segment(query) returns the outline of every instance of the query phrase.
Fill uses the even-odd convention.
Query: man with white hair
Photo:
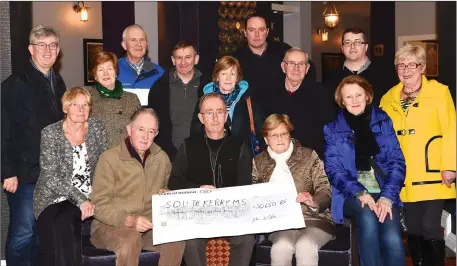
[[[271,99],[269,105],[273,113],[282,114],[288,114],[294,126],[294,130],[292,133],[292,137],[298,140],[304,146],[311,148],[316,151],[320,158],[323,159],[325,142],[323,132],[323,126],[334,118],[334,98],[322,84],[310,79],[305,78],[308,73],[310,67],[308,59],[308,54],[300,48],[294,47],[286,52],[281,65],[281,69],[286,75],[285,79],[279,80],[276,85],[277,90]]]
[[[118,80],[122,82],[123,90],[137,94],[142,106],[146,106],[148,102],[148,95],[149,91],[157,80],[163,75],[165,69],[154,63],[146,56],[148,44],[147,35],[141,26],[137,24],[128,26],[123,32],[121,45],[126,52],[125,57],[119,59],[119,73]]]
[[[59,43],[59,35],[53,28],[39,24],[31,30],[29,37],[30,43],[28,47],[31,57],[22,73],[14,73],[1,83],[1,89],[1,178],[10,209],[10,221],[6,245],[6,261],[8,266],[32,266],[38,256],[38,240],[33,209],[33,196],[35,187],[40,171],[40,163],[39,165],[41,129],[62,119],[64,115],[61,102],[61,98],[65,92],[66,86],[62,78],[53,68],[60,50]]]
[[[154,141],[159,131],[159,124],[156,112],[150,108],[139,108],[131,117],[127,129],[128,137],[118,145],[104,152],[100,157],[94,174],[91,200],[95,207],[94,221],[91,230],[91,243],[96,247],[110,250],[116,254],[116,266],[137,266],[142,249],[160,252],[158,266],[180,266],[184,249],[185,243],[181,241],[157,245],[153,245],[152,236],[154,232],[152,217],[152,195],[161,193],[166,191],[168,179],[171,169],[171,164],[167,155]]]

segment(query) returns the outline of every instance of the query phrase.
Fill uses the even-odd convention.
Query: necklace
[[[408,103],[410,103],[414,101],[417,95],[417,93],[419,93],[422,87],[422,85],[416,90],[411,92],[407,92],[404,90],[405,88],[404,86],[402,90],[403,95],[407,96],[403,99],[403,100]]]

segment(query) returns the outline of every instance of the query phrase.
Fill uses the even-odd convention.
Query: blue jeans
[[[33,197],[35,186],[35,184],[26,184],[24,185],[18,185],[17,191],[14,193],[7,193],[7,199],[10,211],[10,219],[6,244],[6,262],[8,266],[34,266],[38,256],[38,238],[36,230],[35,219],[33,212]]]
[[[358,245],[360,261],[360,266],[405,266],[405,255],[401,232],[399,208],[395,205],[392,206],[392,221],[389,215],[386,216],[384,223],[380,223],[374,211],[371,211],[366,204],[363,209],[359,200],[355,198],[347,197],[344,203],[344,216],[356,218],[358,234]],[[380,194],[372,194],[373,199],[377,201]]]

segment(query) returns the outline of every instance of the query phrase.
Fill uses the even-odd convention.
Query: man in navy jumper
[[[137,94],[142,106],[146,106],[148,102],[148,95],[149,91],[157,80],[163,75],[164,69],[150,60],[146,55],[148,43],[146,34],[141,26],[137,24],[127,26],[122,35],[122,40],[121,44],[126,53],[125,57],[119,59],[119,73],[118,80],[122,82],[123,90]]]

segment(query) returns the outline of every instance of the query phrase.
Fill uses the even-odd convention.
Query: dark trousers
[[[344,203],[344,215],[348,217],[355,217],[356,219],[358,232],[357,236],[360,261],[360,266],[404,266],[406,263],[405,258],[404,247],[401,234],[399,209],[397,205],[392,205],[392,221],[388,214],[382,224],[373,210],[372,212],[366,204],[362,209],[360,200],[355,198],[347,197]],[[373,199],[377,201],[380,194],[372,194]]]
[[[231,250],[230,249],[229,266],[247,266],[249,265],[253,249],[255,242],[255,237],[252,235],[240,235],[242,236],[225,237],[230,244]],[[207,265],[206,260],[206,247],[208,239],[194,239],[190,240],[187,240],[184,252],[184,260],[187,266],[203,266]]]
[[[81,266],[81,212],[79,208],[68,201],[64,201],[59,203],[53,204],[45,208],[38,218],[37,223],[37,229],[40,240],[40,244],[39,261],[38,266]]]
[[[404,203],[405,209],[405,219],[409,234],[421,236],[426,240],[434,239],[439,240],[443,239],[443,234],[441,230],[441,217],[444,206],[445,200],[431,200],[429,201],[422,201],[418,202]]]
[[[9,208],[10,219],[6,243],[6,262],[8,266],[33,266],[38,256],[38,238],[36,230],[35,219],[33,212],[33,197],[35,186],[35,184],[27,184],[18,186],[16,193],[7,193],[7,200]]]

